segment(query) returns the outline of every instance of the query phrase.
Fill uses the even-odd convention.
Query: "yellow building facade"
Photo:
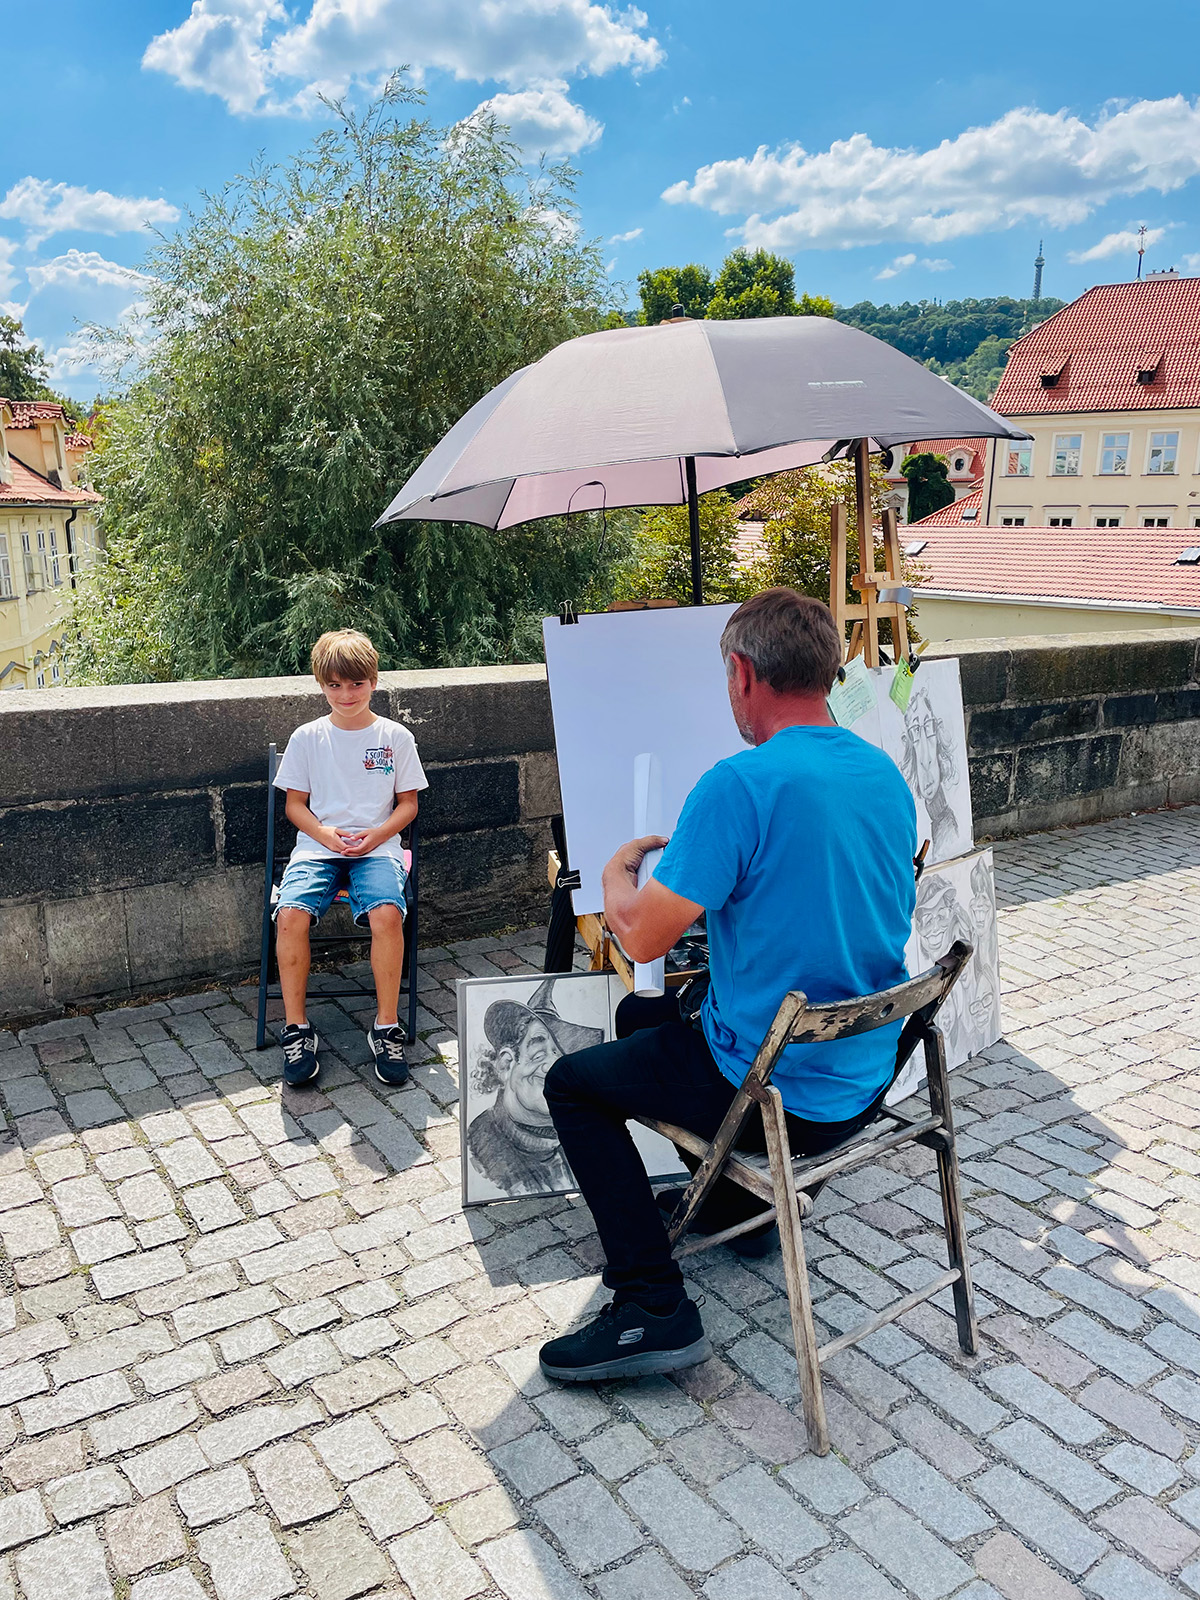
[[[65,622],[67,600],[81,572],[94,562],[100,544],[96,517],[101,498],[86,485],[85,462],[92,443],[86,436],[69,431],[61,406],[44,402],[11,402],[0,399],[0,691],[59,686],[67,681]]]

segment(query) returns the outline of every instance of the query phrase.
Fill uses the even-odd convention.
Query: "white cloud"
[[[570,155],[597,143],[603,131],[603,125],[589,116],[567,97],[568,85],[563,79],[515,93],[497,94],[477,107],[471,118],[491,115],[508,128],[511,138],[520,148],[525,157],[535,159],[542,155]]]
[[[57,232],[78,231],[110,235],[139,231],[148,225],[176,221],[180,214],[176,207],[160,199],[127,197],[27,176],[12,186],[0,202],[0,218],[23,222],[31,232],[28,241],[31,245]]]
[[[1200,254],[1186,254],[1181,259],[1181,263],[1185,272],[1192,273],[1200,273]]]
[[[908,253],[897,257],[888,265],[875,274],[876,279],[881,281],[893,278],[914,265],[917,259],[915,253]]]
[[[641,236],[644,231],[642,227],[638,227],[625,232],[611,236],[610,242],[616,244],[620,244],[634,241]]]
[[[109,261],[99,253],[71,248],[66,253],[44,262],[31,265],[25,271],[33,291],[37,292],[48,286],[64,286],[77,289],[85,284],[128,288],[150,281],[148,275],[137,270]]]
[[[1200,174],[1200,106],[1179,95],[1159,100],[1140,100],[1101,114],[1092,125],[1064,110],[1052,113],[1017,107],[986,127],[971,128],[929,150],[878,147],[862,132],[812,155],[796,143],[773,151],[762,145],[753,156],[715,162],[667,189],[662,197],[672,203],[690,202],[721,214],[747,217],[737,232],[751,245],[775,249],[848,248],[893,240],[931,244],[1038,221],[1057,227],[1083,223],[1097,207],[1116,197],[1151,190],[1168,193]]]
[[[461,80],[501,82],[514,91],[554,83],[575,74],[601,74],[622,67],[635,73],[657,67],[665,52],[647,31],[648,17],[633,5],[623,10],[589,0],[442,0],[417,6],[410,0],[311,0],[306,17],[294,21],[280,0],[194,0],[190,14],[180,25],[153,38],[143,56],[143,67],[167,73],[183,86],[217,94],[235,114],[279,114],[310,110],[316,91],[339,94],[356,80],[369,83],[399,64],[408,63],[416,74],[439,69]]]
[[[897,257],[875,275],[877,281],[888,280],[913,267],[919,262],[915,253],[907,253]],[[921,258],[919,265],[926,271],[939,272],[953,269],[953,262],[942,258]]]
[[[1128,229],[1107,234],[1094,245],[1086,250],[1068,253],[1068,261],[1077,264],[1106,259],[1120,255],[1134,255],[1142,241],[1137,231]],[[1160,242],[1168,231],[1165,227],[1147,229],[1144,239],[1145,246],[1149,248]]]
[[[0,235],[0,297],[8,294],[17,286],[18,274],[12,263],[12,258],[18,248],[17,242]]]
[[[577,218],[552,207],[535,207],[530,209],[529,214],[534,221],[540,223],[555,242],[569,242],[577,238],[580,232],[580,224]]]

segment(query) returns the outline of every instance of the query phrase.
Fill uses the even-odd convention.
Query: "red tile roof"
[[[968,468],[981,475],[984,469],[988,440],[984,438],[964,438],[960,439],[941,439],[917,441],[908,445],[903,451],[897,451],[894,470],[898,471],[905,455],[928,453],[948,456],[959,450],[974,453],[974,464],[968,461]]]
[[[991,407],[1004,415],[1174,408],[1200,405],[1200,278],[1161,277],[1094,287],[1017,341],[1012,347]],[[1139,382],[1139,371],[1153,374],[1152,381]],[[1051,378],[1060,373],[1051,387],[1043,385],[1043,375]]]
[[[947,505],[932,513],[907,525],[912,528],[924,529],[931,526],[940,527],[957,527],[977,521],[982,504],[983,487],[981,485],[951,504]],[[964,510],[975,510],[975,517],[964,518],[962,514]]]
[[[22,463],[15,456],[9,455],[12,474],[12,484],[0,483],[0,505],[9,508],[16,506],[48,506],[68,508],[72,506],[102,503],[102,497],[93,491],[74,485],[64,490],[56,488],[51,482]]]
[[[1108,602],[1134,605],[1200,608],[1200,566],[1175,566],[1176,557],[1187,547],[1200,545],[1200,529],[988,527],[936,527],[928,520],[916,525],[927,544],[914,559],[921,569],[917,591],[1049,600]]]
[[[20,429],[33,427],[40,420],[65,420],[64,408],[58,403],[39,401],[0,401],[9,405],[13,419],[8,427]]]
[[[72,432],[66,434],[64,440],[65,448],[72,451],[86,451],[93,449],[93,439],[84,433]]]

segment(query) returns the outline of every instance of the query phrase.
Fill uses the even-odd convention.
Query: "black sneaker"
[[[280,1041],[284,1055],[284,1077],[287,1084],[296,1085],[308,1082],[315,1078],[319,1071],[318,1051],[319,1037],[311,1024],[300,1025],[288,1024],[281,1030]]]
[[[777,1225],[772,1224],[736,1237],[726,1242],[728,1248],[744,1259],[762,1259],[779,1246],[779,1234]],[[666,1223],[670,1220],[684,1192],[682,1188],[658,1189],[655,1198]],[[701,1227],[694,1218],[687,1231],[702,1236],[717,1230]]]
[[[375,1076],[383,1083],[392,1086],[402,1085],[409,1079],[409,1068],[404,1051],[405,1035],[398,1024],[383,1027],[373,1024],[368,1033],[368,1043],[375,1060]]]
[[[539,1354],[543,1375],[564,1382],[592,1382],[670,1372],[702,1362],[712,1355],[711,1343],[704,1333],[697,1305],[686,1297],[674,1311],[664,1316],[644,1311],[633,1302],[606,1305],[597,1317],[578,1330],[546,1343]]]

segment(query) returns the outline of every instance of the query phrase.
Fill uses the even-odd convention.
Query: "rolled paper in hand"
[[[661,766],[658,757],[652,753],[642,753],[634,759],[634,836],[661,835],[663,830]],[[644,997],[659,997],[665,992],[665,956],[651,963],[634,963],[634,993]],[[637,873],[639,890],[652,877],[662,853],[661,849],[647,852]]]

